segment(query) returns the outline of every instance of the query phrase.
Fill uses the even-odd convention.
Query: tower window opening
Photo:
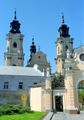
[[[17,43],[15,41],[13,44],[14,49],[15,48],[17,48]]]
[[[60,41],[61,45],[63,42],[64,41]]]
[[[66,52],[68,50],[68,46],[66,44],[65,48]]]
[[[11,59],[11,57],[7,57],[7,59]]]
[[[38,56],[39,59],[42,57]]]

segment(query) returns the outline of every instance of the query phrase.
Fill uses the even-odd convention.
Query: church
[[[47,60],[46,54],[39,49],[38,51],[37,51],[35,43],[34,38],[32,38],[32,43],[30,47],[30,57],[28,61],[26,66],[24,66],[24,56],[23,45],[24,35],[21,33],[20,26],[21,25],[17,19],[16,12],[15,10],[14,14],[14,18],[12,22],[10,24],[10,31],[7,33],[6,38],[6,50],[4,53],[4,66],[0,66],[0,104],[7,104],[5,103],[12,104],[22,104],[23,100],[25,101],[26,105],[30,106],[30,109],[36,111],[53,111],[51,110],[58,111],[62,111],[67,112],[72,114],[76,114],[80,113],[79,102],[79,98],[78,94],[79,84],[84,81],[84,46],[80,46],[79,48],[73,48],[73,39],[69,33],[69,27],[65,24],[64,20],[64,16],[62,16],[62,21],[61,25],[58,30],[59,34],[59,36],[55,42],[56,46],[56,64],[57,68],[56,73],[55,75],[59,74],[63,76],[64,76],[64,87],[60,87],[60,86],[53,89],[52,88],[52,76],[50,63]],[[58,105],[59,103],[60,108],[59,110]]]

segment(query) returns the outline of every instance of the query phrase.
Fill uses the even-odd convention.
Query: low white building
[[[27,96],[29,96],[29,90],[31,86],[33,86],[44,84],[46,77],[42,75],[44,74],[38,70],[36,66],[36,65],[33,67],[22,67],[16,66],[18,67],[14,66],[16,67],[12,66],[0,66],[0,104],[7,103],[21,103],[21,99],[20,99],[23,92],[26,92]],[[29,97],[28,99],[28,105],[29,103]]]

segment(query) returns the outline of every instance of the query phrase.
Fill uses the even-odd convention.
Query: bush
[[[0,105],[0,115],[9,114],[21,114],[25,112],[31,113],[29,112],[31,112],[29,107],[25,107],[24,109],[21,105],[11,105],[8,104],[4,105]]]

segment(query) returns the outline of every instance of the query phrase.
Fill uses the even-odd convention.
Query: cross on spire
[[[40,45],[38,48],[39,52],[40,50]]]
[[[14,19],[16,20],[17,19],[16,14],[16,10],[15,8],[14,15]]]
[[[64,15],[62,13],[62,22],[64,25]]]
[[[32,37],[32,42],[34,42],[34,34]]]

